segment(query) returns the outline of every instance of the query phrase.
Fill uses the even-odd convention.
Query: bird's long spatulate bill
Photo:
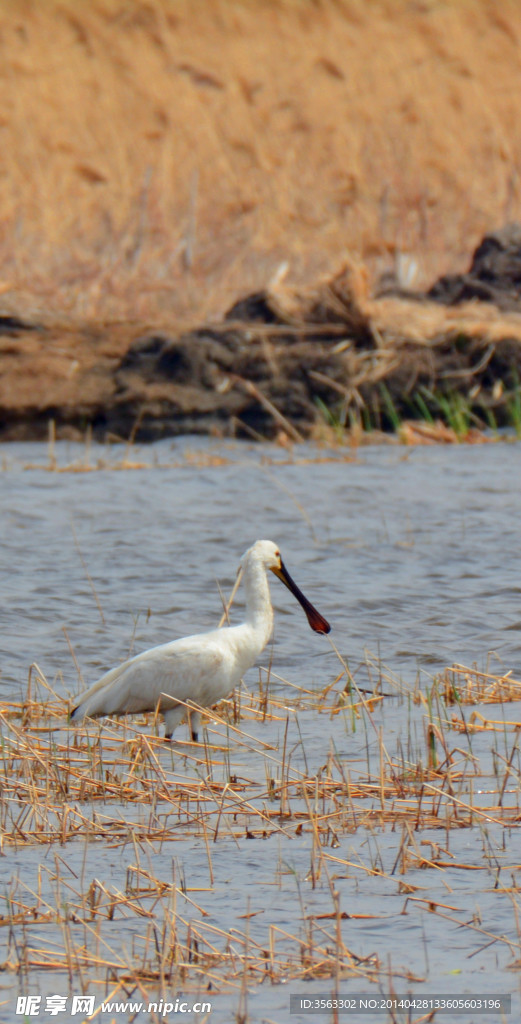
[[[305,612],[310,626],[315,632],[323,634],[329,634],[331,627],[327,621],[315,608],[302,593],[291,577],[281,560],[280,568],[271,569],[293,594],[299,602]]]

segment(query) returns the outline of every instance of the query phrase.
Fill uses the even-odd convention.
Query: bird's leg
[[[186,710],[184,706],[177,704],[163,712],[165,725],[165,739],[171,740],[175,729],[185,716],[186,714]]]
[[[199,711],[191,710],[189,715],[190,721],[190,729],[192,741],[197,743],[200,729],[201,721],[201,717]]]

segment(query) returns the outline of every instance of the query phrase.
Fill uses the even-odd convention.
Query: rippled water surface
[[[80,446],[57,445],[57,471],[49,471],[47,450],[38,445],[12,445],[2,448],[0,547],[3,585],[0,695],[5,702],[22,699],[33,661],[60,695],[74,695],[111,665],[154,644],[216,626],[222,610],[217,582],[229,594],[241,554],[257,537],[275,539],[296,582],[332,624],[331,638],[361,689],[379,686],[390,698],[374,708],[372,724],[357,722],[346,711],[334,716],[290,708],[295,685],[319,692],[344,670],[328,639],[312,634],[299,607],[274,578],[271,588],[275,614],[275,642],[259,663],[272,666],[272,690],[290,709],[277,722],[248,721],[244,726],[256,741],[250,749],[225,730],[218,778],[231,771],[265,792],[267,771],[263,743],[291,752],[291,773],[316,776],[331,754],[346,771],[378,777],[382,741],[391,759],[411,744],[425,758],[426,704],[406,696],[428,690],[435,675],[455,662],[521,677],[521,447],[517,444],[411,448],[365,447],[348,460],[339,454],[302,447],[290,454],[252,446],[186,440],[161,443],[127,456],[142,468],[119,468],[124,452],[91,449],[90,465],[102,458],[105,468],[84,472],[86,454]],[[516,919],[521,853],[519,829],[477,817],[475,827],[418,833],[416,842],[426,858],[434,843],[443,848],[444,867],[407,871],[408,892],[401,884],[399,857],[404,832],[384,827],[352,829],[337,836],[329,851],[334,857],[318,878],[310,876],[314,838],[311,831],[282,828],[266,838],[232,837],[224,830],[211,845],[212,880],[204,840],[179,834],[145,852],[157,876],[171,882],[173,867],[204,893],[192,897],[214,925],[226,932],[249,929],[252,941],[269,946],[269,925],[294,936],[304,934],[307,917],[331,914],[337,892],[342,911],[342,942],[360,959],[376,954],[381,964],[380,988],[389,991],[384,972],[391,971],[395,988],[420,993],[513,993],[513,1021],[519,1017],[520,931]],[[289,1014],[289,992],[329,996],[332,978],[252,986],[249,994],[215,988],[211,1022],[231,1022],[245,1004],[251,1021],[332,1020],[330,1014]],[[520,764],[510,723],[521,720],[519,703],[480,707],[485,716],[506,722],[503,733],[484,731],[473,738],[473,751],[491,778],[473,782],[473,798],[479,807],[479,790],[498,785],[494,772],[511,760],[504,801],[516,805]],[[131,843],[115,849],[77,842],[62,850],[75,877],[103,877],[106,883],[121,888],[134,855]],[[39,862],[57,850],[19,846],[0,861],[0,875],[5,892],[17,878],[36,889]],[[4,1004],[12,1009],[17,992],[68,992],[65,975],[33,972],[24,986],[4,973]],[[111,943],[133,947],[143,930],[141,919],[110,921]],[[193,773],[191,762],[167,748],[159,754],[168,770],[186,777]],[[338,983],[343,993],[374,990],[363,977]],[[468,1012],[454,1019],[497,1022],[503,1017]],[[259,684],[256,668],[244,680],[251,691]],[[201,917],[189,903],[181,908],[185,919]],[[454,732],[449,741],[453,749],[469,742]],[[4,933],[4,960],[10,959],[10,938]],[[240,594],[231,621],[241,621]],[[391,1020],[384,1012],[359,1019]],[[429,913],[429,900],[447,909]],[[184,725],[175,739],[187,739]],[[381,875],[366,872],[371,863]]]

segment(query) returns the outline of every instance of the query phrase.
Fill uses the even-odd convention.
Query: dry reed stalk
[[[511,678],[511,671],[502,675],[478,671],[476,667],[469,668],[459,664],[455,664],[444,671],[437,681],[438,690],[447,704],[499,703],[521,699],[521,682]]]
[[[234,383],[248,394],[256,399],[283,429],[294,442],[299,443],[304,443],[304,438],[294,426],[252,381],[233,375]]]
[[[468,721],[463,722],[454,715],[451,720],[451,727],[458,731],[468,733],[477,733],[485,731],[494,731],[502,733],[506,731],[513,731],[518,733],[521,729],[521,721],[514,721],[496,720],[487,718],[477,711],[473,711],[469,717]]]

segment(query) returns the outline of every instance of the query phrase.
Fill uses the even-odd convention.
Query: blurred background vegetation
[[[0,303],[21,312],[48,311],[97,318],[172,316],[183,322],[221,314],[237,296],[263,286],[286,263],[289,282],[304,285],[333,270],[346,255],[364,263],[373,285],[383,273],[399,271],[415,287],[427,287],[440,273],[464,269],[483,233],[521,216],[521,118],[521,4],[509,0],[214,0],[0,0],[2,106],[0,114]]]

